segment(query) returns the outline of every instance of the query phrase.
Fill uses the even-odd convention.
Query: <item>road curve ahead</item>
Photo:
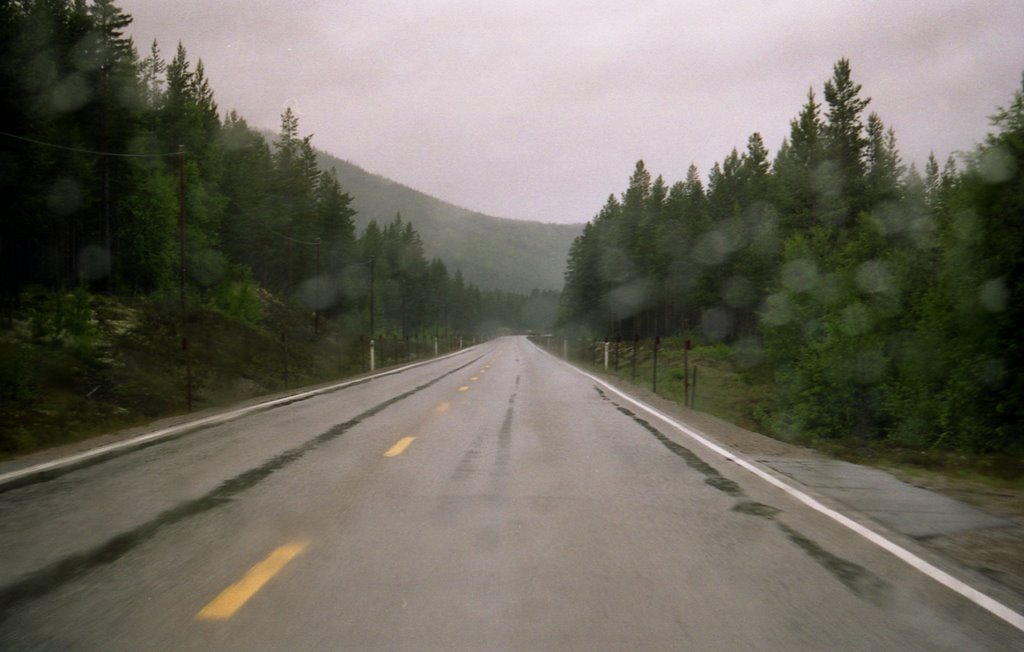
[[[1024,649],[1022,633],[881,549],[636,407],[521,338],[504,338],[422,366],[247,416],[0,494],[0,649],[9,650],[969,650]]]

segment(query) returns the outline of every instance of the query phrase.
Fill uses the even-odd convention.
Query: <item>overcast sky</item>
[[[475,0],[433,1],[349,0],[121,0],[117,3],[135,19],[130,32],[143,56],[155,37],[168,61],[181,40],[191,59],[202,58],[222,113],[234,108],[254,126],[278,129],[280,113],[291,105],[316,147],[436,197],[492,215],[550,222],[582,222],[594,217],[609,194],[623,191],[638,158],[669,183],[682,179],[693,162],[703,176],[735,146],[742,151],[751,132],[760,131],[773,157],[812,85],[819,99],[836,60],[846,56],[870,106],[895,132],[904,159],[922,166],[930,150],[942,161],[952,152],[971,149],[989,130],[988,116],[1011,99],[1024,71],[1024,3],[1019,0],[883,0],[713,0],[709,1]]]

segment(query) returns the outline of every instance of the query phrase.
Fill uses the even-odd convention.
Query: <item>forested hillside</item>
[[[706,188],[694,166],[683,181],[669,183],[639,162],[625,192],[612,196],[572,246],[562,304],[562,327],[613,337],[688,334],[707,342],[724,342],[744,351],[745,360],[759,360],[774,372],[779,395],[761,419],[775,432],[812,437],[888,441],[912,447],[1019,454],[1024,448],[1024,348],[1020,334],[1024,300],[1024,86],[991,118],[995,131],[976,150],[942,165],[931,156],[922,174],[901,160],[895,133],[873,112],[846,59],[837,61],[820,97],[812,88],[779,150],[771,157],[759,133],[751,134],[744,152],[734,150],[711,168]]]
[[[444,260],[449,267],[460,269],[468,282],[487,289],[526,293],[535,290],[559,290],[564,282],[565,260],[573,239],[582,231],[582,224],[551,224],[494,217],[464,209],[369,172],[324,152],[318,152],[318,163],[322,169],[333,171],[342,187],[353,197],[351,205],[356,211],[353,222],[362,230],[370,220],[388,222],[397,214],[414,223],[423,240],[425,255]]]
[[[272,143],[234,111],[221,113],[201,59],[192,60],[181,43],[168,60],[155,42],[142,55],[124,32],[131,20],[112,0],[21,0],[0,3],[0,289],[3,298],[0,332],[0,454],[111,425],[105,418],[119,414],[129,421],[184,408],[187,386],[201,406],[364,369],[369,339],[392,342],[391,359],[436,336],[444,346],[509,329],[548,328],[558,293],[540,290],[528,294],[481,288],[431,251],[411,219],[390,212],[356,226],[356,200],[318,153],[289,108]],[[540,265],[524,253],[516,270]],[[88,424],[69,422],[85,414],[98,416]],[[475,231],[479,243],[498,246]],[[520,241],[502,232],[510,245]]]
[[[34,284],[56,289],[84,284],[89,291],[136,294],[181,293],[183,300],[244,313],[255,310],[256,289],[263,288],[333,318],[369,313],[369,260],[374,260],[380,313],[374,327],[403,331],[440,327],[469,332],[484,322],[507,321],[495,312],[510,304],[505,296],[485,293],[437,255],[431,260],[422,234],[413,225],[415,214],[397,220],[397,211],[362,218],[362,234],[356,237],[356,201],[332,168],[325,166],[290,109],[283,114],[280,131],[270,145],[233,110],[222,117],[201,60],[191,61],[182,43],[168,62],[155,42],[142,57],[124,31],[130,20],[111,0],[51,2],[27,1],[5,4],[0,16],[4,47],[2,151],[5,220],[0,228],[3,291],[8,313],[19,301],[23,289]],[[482,237],[482,227],[462,225],[490,258],[517,261],[517,270],[539,268],[538,256],[520,251],[495,252],[499,240]],[[430,232],[449,241],[448,248],[462,244],[452,227],[439,228],[438,215],[431,215]],[[375,197],[368,203],[423,212],[413,200]],[[506,230],[496,236],[513,247],[523,241]],[[559,265],[554,248],[548,266]],[[506,267],[491,269],[492,275],[509,272]],[[526,286],[508,280],[504,286]]]

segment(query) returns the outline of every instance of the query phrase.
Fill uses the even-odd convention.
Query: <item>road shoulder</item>
[[[813,449],[790,444],[738,426],[706,413],[689,409],[652,393],[649,389],[615,377],[597,374],[604,380],[672,417],[690,425],[725,446],[787,477],[801,488],[822,496],[903,539],[912,541],[925,550],[1009,592],[1019,601],[1024,601],[1024,492],[1008,489],[995,489],[978,483],[933,473],[912,474],[895,469],[868,467],[835,460]],[[822,481],[825,474],[833,481]]]

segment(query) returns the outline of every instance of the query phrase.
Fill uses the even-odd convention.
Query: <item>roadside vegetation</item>
[[[744,345],[730,346],[722,342],[694,346],[683,354],[687,337],[675,336],[660,339],[658,348],[656,394],[679,405],[709,414],[746,429],[847,461],[889,469],[904,477],[923,479],[939,477],[959,483],[976,483],[996,490],[1005,489],[1024,492],[1024,461],[1017,455],[1000,452],[988,453],[912,446],[878,437],[823,437],[791,430],[774,430],[773,413],[778,410],[779,391],[772,367],[759,348]],[[655,390],[653,340],[638,340],[634,365],[634,341],[609,342],[608,368],[604,367],[604,342],[592,339],[534,339],[555,355],[567,353],[570,360],[594,372],[649,391]],[[688,366],[689,378],[683,374]]]
[[[221,113],[201,60],[191,60],[181,43],[168,61],[154,42],[141,54],[124,30],[132,19],[111,0],[17,0],[0,5],[0,239],[0,456],[29,451],[188,409],[188,371],[191,366],[194,407],[204,407],[365,370],[371,338],[377,343],[377,365],[432,352],[434,337],[442,350],[508,329],[545,328],[557,310],[557,292],[516,293],[482,290],[438,258],[427,259],[422,238],[410,221],[397,214],[380,223],[372,219],[357,233],[352,200],[332,170],[322,169],[310,135],[301,135],[297,117],[289,107],[282,113],[280,132],[272,144],[234,111]]]
[[[686,333],[698,345],[695,354],[708,369],[703,390],[716,383],[714,370],[731,365],[754,397],[750,414],[731,417],[755,421],[762,431],[785,440],[809,442],[844,455],[883,456],[956,466],[990,459],[993,473],[1020,474],[1024,447],[1024,348],[1020,334],[1024,301],[1024,85],[992,117],[993,133],[973,151],[940,163],[931,156],[922,174],[901,161],[895,134],[869,106],[847,60],[838,61],[824,87],[822,104],[813,88],[773,159],[757,133],[750,136],[744,153],[734,150],[711,170],[706,188],[694,166],[684,180],[671,185],[638,162],[625,192],[612,196],[572,246],[562,301],[561,332],[570,337],[673,339]],[[722,380],[719,398],[704,397],[703,406],[729,414],[738,405]],[[758,360],[748,369],[740,360]]]

